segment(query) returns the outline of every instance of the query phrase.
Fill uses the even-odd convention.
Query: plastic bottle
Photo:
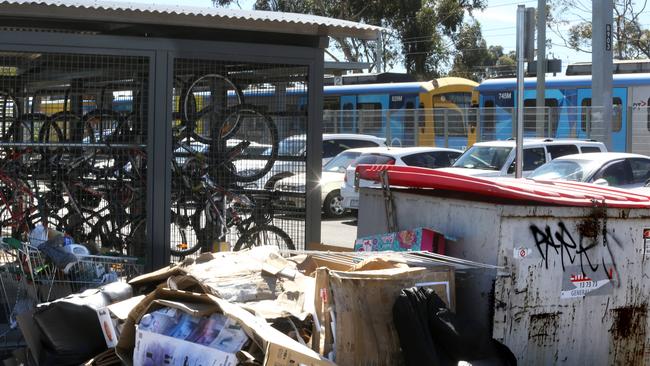
[[[30,233],[29,236],[29,241],[32,246],[37,247],[44,242],[48,240],[48,231],[43,225],[39,223],[34,228]]]

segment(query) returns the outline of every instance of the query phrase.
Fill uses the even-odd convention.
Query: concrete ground
[[[342,247],[352,248],[357,234],[357,222],[355,216],[350,216],[344,218],[335,220],[323,219],[321,226],[321,242],[326,245]]]

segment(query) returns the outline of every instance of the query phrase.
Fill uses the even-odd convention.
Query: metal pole
[[[379,73],[383,72],[383,51],[384,51],[382,34],[383,33],[379,32],[376,42],[376,53],[375,58],[376,56],[376,72]]]
[[[392,146],[392,134],[391,127],[392,129],[391,116],[391,110],[387,108],[386,112],[386,116],[385,135],[386,143],[388,146]]]
[[[448,148],[448,138],[449,134],[448,131],[448,111],[449,110],[445,109],[443,111],[443,123],[444,143],[444,147],[447,148]]]
[[[613,1],[609,0],[592,0],[592,102],[593,122],[596,123],[597,128],[602,128],[603,140],[608,149],[612,149],[612,85],[613,65],[612,30],[613,8]]]
[[[525,5],[519,5],[517,9],[517,48],[516,52],[517,56],[517,88],[516,111],[516,118],[517,122],[516,133],[516,149],[515,178],[522,178],[523,164],[523,123],[524,111],[523,107],[524,99],[524,39]]]
[[[543,135],[544,125],[544,119],[547,113],[539,114],[539,110],[545,107],[545,80],[546,66],[545,49],[546,37],[545,33],[546,25],[546,0],[538,0],[537,15],[537,54],[536,75],[537,79],[536,88],[536,99],[537,119],[536,117],[537,135],[539,136]],[[545,136],[549,138],[554,136]]]

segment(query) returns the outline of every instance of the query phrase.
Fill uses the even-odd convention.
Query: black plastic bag
[[[393,315],[394,323],[400,338],[400,342],[404,356],[407,365],[456,365],[460,361],[480,361],[481,364],[511,366],[516,365],[516,359],[510,350],[504,345],[492,338],[487,331],[475,323],[459,317],[448,309],[443,301],[430,288],[413,288],[402,290],[393,308]]]
[[[96,311],[90,307],[61,301],[52,303],[46,306],[37,308],[34,316],[34,320],[41,334],[41,339],[43,350],[41,365],[78,365],[107,349]]]

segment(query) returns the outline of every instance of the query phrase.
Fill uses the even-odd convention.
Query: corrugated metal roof
[[[29,1],[14,0],[10,1],[0,1],[0,15],[4,17],[19,17],[111,22],[212,28],[219,29],[231,29],[309,35],[321,35],[367,39],[376,39],[382,28],[370,25],[348,21],[312,15],[276,12],[202,7],[176,6],[108,1]]]

